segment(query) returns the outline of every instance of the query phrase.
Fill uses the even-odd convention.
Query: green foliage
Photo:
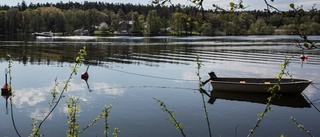
[[[267,101],[266,106],[263,112],[259,114],[258,115],[258,120],[254,126],[253,129],[250,130],[248,136],[249,137],[253,134],[257,127],[259,127],[259,125],[262,120],[266,115],[269,111],[272,111],[271,107],[271,103],[272,101],[277,95],[276,91],[279,90],[280,90],[281,86],[280,87],[282,77],[285,76],[290,76],[288,77],[292,78],[292,74],[291,76],[288,70],[287,72],[287,67],[289,64],[289,59],[286,57],[285,56],[284,63],[279,65],[281,68],[280,72],[279,73],[276,77],[278,80],[278,84],[275,85],[269,88],[268,91],[271,95],[267,98]]]
[[[165,103],[157,98],[153,98],[156,102],[160,103],[160,105],[163,111],[169,114],[170,115],[170,119],[169,120],[176,128],[176,129],[180,130],[181,135],[185,137],[186,136],[184,131],[183,128],[182,124],[176,120],[175,113],[174,115],[173,111],[168,110]]]
[[[69,101],[67,101],[68,114],[67,118],[68,118],[67,126],[68,124],[67,137],[77,137],[78,135],[79,129],[78,131],[79,125],[80,124],[78,124],[76,119],[76,115],[80,113],[80,106],[76,105],[79,103],[79,98],[71,97],[70,96]]]
[[[198,78],[199,82],[199,89],[198,89],[201,94],[203,107],[205,115],[206,123],[207,121],[208,130],[210,137],[212,136],[211,126],[210,124],[209,117],[209,113],[207,109],[206,103],[204,97],[204,92],[205,92],[207,91],[203,91],[202,87],[204,86],[202,80],[201,82],[200,70],[202,65],[203,67],[203,65],[200,60],[200,57],[198,56],[196,57],[197,67],[197,72],[196,74]]]
[[[29,136],[30,137],[38,137],[43,136],[38,133],[38,131],[40,129],[37,128],[38,120],[37,120],[34,118],[32,118],[33,122],[31,126],[33,127],[32,132]]]
[[[158,15],[157,10],[151,10],[150,12],[149,10],[146,20],[146,33],[149,34],[155,35],[159,33],[160,31],[160,17]]]
[[[320,27],[319,18],[319,11],[315,9],[311,9],[307,11],[297,6],[293,3],[289,5],[292,11],[281,11],[266,1],[267,9],[264,11],[259,10],[255,11],[244,11],[234,12],[246,8],[241,0],[237,2],[230,2],[228,8],[221,8],[218,4],[213,4],[214,10],[207,10],[203,9],[203,0],[191,0],[192,6],[173,5],[170,0],[153,0],[153,4],[163,6],[122,4],[121,5],[106,3],[86,2],[82,4],[78,3],[63,3],[51,4],[50,6],[41,4],[35,5],[30,4],[25,10],[19,10],[20,7],[10,8],[0,11],[0,34],[5,34],[24,33],[29,34],[33,32],[49,31],[58,32],[65,34],[72,34],[75,29],[82,29],[89,30],[91,35],[95,31],[94,27],[104,22],[108,25],[108,31],[112,33],[119,30],[119,22],[133,20],[132,28],[127,31],[140,34],[144,33],[156,35],[171,32],[166,29],[171,28],[174,35],[179,35],[183,32],[188,35],[195,35],[194,31],[198,31],[203,35],[235,35],[258,34],[297,34],[302,33],[306,35],[315,35],[320,34],[320,29],[315,29]],[[245,20],[239,15],[245,13],[249,14],[252,18]],[[220,17],[212,21],[212,15]],[[152,10],[155,10],[157,14],[151,13]],[[140,15],[137,22],[137,13]],[[182,14],[176,17],[176,13]],[[170,26],[169,23],[175,23]]]
[[[114,128],[113,135],[113,137],[118,137],[118,135],[120,131],[118,128]]]
[[[59,83],[55,81],[55,85],[51,93],[52,97],[52,101],[49,104],[49,110],[45,116],[38,125],[39,126],[33,126],[33,130],[32,134],[29,135],[38,135],[42,125],[47,119],[55,109],[59,103],[62,98],[66,96],[64,94],[68,89],[68,88],[70,85],[70,81],[73,75],[75,75],[77,72],[77,68],[82,65],[83,62],[86,55],[86,47],[84,46],[83,48],[79,50],[78,55],[75,60],[76,63],[75,66],[72,66],[71,69],[72,70],[67,80],[63,82],[64,86],[62,90],[59,94],[56,87],[57,87]],[[71,128],[73,129],[71,130],[77,130],[78,126],[74,123],[73,124]],[[73,131],[71,135],[75,135]],[[57,98],[58,93],[59,95]],[[73,122],[75,122],[76,121],[71,121]]]
[[[141,33],[142,27],[143,26],[139,20],[139,16],[141,16],[137,13],[139,12],[133,12],[132,15],[132,23],[133,21],[131,32],[134,33]]]
[[[300,130],[306,132],[310,137],[314,137],[310,132],[309,130],[308,130],[302,125],[297,122],[295,118],[291,116],[290,119],[297,125]]]
[[[8,61],[8,65],[7,69],[5,69],[6,80],[5,81],[7,84],[7,76],[9,73],[9,81],[7,86],[9,93],[6,93],[9,95],[11,112],[11,118],[13,126],[17,135],[17,136],[21,137],[21,136],[17,128],[15,123],[13,111],[13,107],[14,103],[12,98],[15,96],[13,91],[12,88],[12,66],[13,62],[11,58],[11,55],[9,54],[7,54],[7,56],[6,60]],[[7,105],[6,103],[6,107],[8,107]],[[7,113],[8,115],[8,111],[7,109]]]
[[[105,106],[103,111],[94,119],[92,121],[90,124],[86,125],[86,127],[79,131],[79,134],[81,134],[86,130],[95,124],[102,118],[103,118],[105,119],[104,123],[105,125],[105,129],[104,133],[107,137],[108,133],[108,130],[109,126],[108,121],[110,109],[112,108],[112,107],[111,103],[109,106]]]

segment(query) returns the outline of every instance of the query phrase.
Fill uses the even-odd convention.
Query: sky
[[[275,7],[281,10],[288,10],[290,9],[289,4],[293,3],[297,6],[299,6],[303,5],[303,9],[307,10],[312,8],[314,4],[316,4],[315,8],[320,9],[320,0],[274,0],[274,2],[271,2],[271,0],[266,0]],[[255,10],[253,9],[262,10],[266,8],[266,6],[264,0],[243,0],[243,5],[249,10]],[[204,0],[204,4],[203,4],[206,9],[213,9],[212,6],[213,3],[220,6],[220,7],[227,8],[230,2],[238,3],[238,0]],[[141,4],[145,5],[147,4],[151,4],[151,0],[100,0],[101,2],[114,3],[124,3]],[[28,6],[31,2],[35,4],[36,3],[47,3],[45,2],[53,3],[57,3],[61,1],[65,3],[70,1],[75,2],[83,3],[85,0],[46,0],[25,0]],[[22,2],[22,0],[1,0],[0,5],[3,5],[16,6],[17,4]],[[191,4],[190,0],[171,0],[174,4],[178,4],[179,3],[182,5],[191,5]],[[86,0],[87,1],[97,1],[95,0]]]

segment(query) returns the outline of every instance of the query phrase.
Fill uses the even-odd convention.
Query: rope
[[[319,113],[320,111],[313,103],[304,93],[301,93],[308,101]]]
[[[112,89],[127,88],[156,88],[171,89],[176,89],[191,90],[197,90],[199,89],[189,88],[178,87],[174,87],[160,86],[125,86],[121,87],[115,87],[101,88],[100,89],[101,90],[102,89]],[[94,89],[93,92],[95,90],[99,90],[99,89]]]
[[[199,81],[197,80],[190,80],[184,79],[170,78],[164,77],[154,76],[142,74],[134,73],[120,70],[109,68],[107,68],[107,69],[119,72],[133,75],[146,77],[160,79],[171,80],[186,81]]]
[[[315,86],[314,84],[320,84],[320,83],[311,83],[312,86],[318,90],[320,90],[320,88]]]

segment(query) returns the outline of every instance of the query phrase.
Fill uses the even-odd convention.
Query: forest
[[[163,6],[151,4],[149,5],[118,4],[102,2],[89,2],[77,3],[79,2],[58,3],[28,4],[24,1],[14,6],[0,5],[0,34],[30,35],[35,32],[40,32],[51,31],[56,34],[65,35],[76,35],[80,31],[89,33],[85,35],[113,35],[117,34],[126,35],[215,35],[267,35],[280,34],[291,35],[295,34],[316,35],[320,35],[320,11],[316,9],[312,9],[308,11],[298,13],[293,11],[277,12],[278,11],[269,12],[257,10],[249,11],[236,11],[232,12],[217,10],[209,10],[199,11],[198,7],[179,5]]]

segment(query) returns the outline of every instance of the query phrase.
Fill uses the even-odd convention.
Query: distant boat
[[[35,36],[49,37],[53,37],[53,34],[50,30],[49,32],[44,32],[39,33],[37,32],[32,34]]]
[[[215,72],[211,72],[209,73],[210,77],[210,82],[214,91],[221,91],[240,92],[261,93],[267,93],[270,87],[274,87],[273,86],[278,84],[278,79],[276,78],[248,78],[222,77],[218,77],[213,73]],[[311,82],[312,84],[312,80],[301,79],[289,78],[281,78],[280,85],[280,89],[276,88],[275,91],[277,93],[301,93]]]

